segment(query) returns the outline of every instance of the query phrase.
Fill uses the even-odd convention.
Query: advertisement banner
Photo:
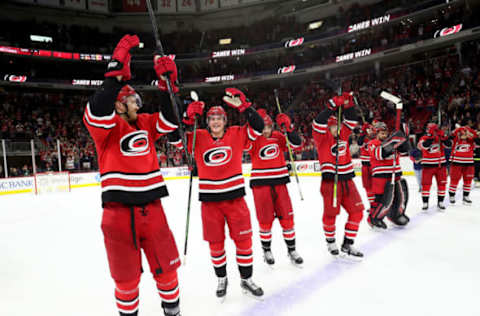
[[[200,9],[201,11],[205,11],[217,9],[219,8],[219,0],[200,0]]]
[[[220,0],[220,7],[224,8],[229,7],[235,6],[239,4],[239,0]]]
[[[19,177],[17,178],[12,178],[0,179],[0,195],[10,194],[23,193],[32,193],[34,190],[34,177]]]
[[[186,13],[191,12],[195,12],[196,10],[195,4],[195,0],[177,0],[178,13],[179,12]]]
[[[88,0],[88,10],[98,12],[107,13],[109,12],[108,1],[109,0]]]
[[[157,12],[160,13],[167,13],[165,14],[172,13],[176,13],[177,9],[177,4],[176,0],[158,0],[157,3]]]
[[[123,0],[123,11],[126,12],[146,12],[147,10],[147,8],[145,0]]]
[[[86,0],[64,0],[64,3],[65,7],[69,8],[78,9],[86,9]]]

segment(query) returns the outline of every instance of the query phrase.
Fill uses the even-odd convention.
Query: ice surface
[[[273,270],[263,263],[251,192],[248,188],[247,202],[252,212],[254,235],[254,279],[266,292],[264,302],[256,301],[241,294],[233,244],[231,240],[226,241],[229,282],[227,300],[221,305],[215,297],[216,281],[210,261],[208,245],[202,240],[199,205],[195,189],[192,210],[187,264],[179,269],[181,292],[182,316],[221,315],[436,315],[480,315],[477,304],[480,297],[480,189],[474,189],[471,194],[473,205],[469,207],[461,205],[461,192],[457,192],[457,205],[448,207],[446,213],[440,213],[434,207],[437,198],[431,198],[429,213],[420,212],[421,197],[414,177],[407,177],[410,187],[410,202],[407,210],[412,222],[404,229],[393,228],[385,232],[373,232],[363,219],[356,246],[366,254],[362,263],[349,263],[331,258],[326,249],[322,227],[322,202],[319,190],[320,177],[302,177],[300,180],[306,201],[300,201],[295,183],[289,184],[289,190],[294,204],[298,250],[305,260],[304,269],[298,269],[289,263],[279,224],[274,224],[272,249],[277,262]],[[71,192],[37,196],[20,194],[0,197],[0,287],[1,315],[17,316],[38,315],[71,315],[94,316],[117,315],[113,297],[113,283],[109,274],[100,225],[101,217],[100,188],[75,189]],[[188,184],[187,180],[167,180],[170,196],[163,200],[170,226],[174,232],[180,252],[183,251]],[[163,315],[155,285],[149,272],[142,275],[139,315]],[[337,240],[343,239],[343,228],[346,217],[344,211],[337,219]],[[367,199],[360,185],[360,178],[355,179],[365,204]],[[145,261],[145,271],[149,271]]]

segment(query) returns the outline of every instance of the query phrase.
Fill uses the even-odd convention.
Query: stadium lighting
[[[142,42],[139,43],[139,48],[144,48],[144,43]]]
[[[323,25],[323,21],[315,21],[317,22],[313,22],[308,25],[308,30],[312,30],[320,28]]]
[[[231,38],[226,38],[222,39],[219,39],[219,44],[222,45],[227,45],[231,44],[232,40]]]
[[[53,41],[52,37],[46,36],[34,35],[30,35],[30,40],[34,42],[53,42]]]

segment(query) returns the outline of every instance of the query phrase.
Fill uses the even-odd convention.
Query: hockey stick
[[[193,175],[194,159],[195,149],[197,125],[197,117],[195,117],[193,132],[193,138],[191,158],[192,160],[192,169],[190,170],[189,185],[189,190],[188,197],[186,225],[185,232],[184,253],[184,257],[183,264],[186,265],[187,248],[188,244],[189,228],[190,217],[191,203],[192,193]],[[197,101],[199,100],[198,95],[195,91],[191,91],[191,96],[192,100]]]
[[[363,123],[367,122],[365,120],[365,118],[363,112],[359,103],[356,97],[357,96],[353,96],[353,98],[354,102],[358,109],[360,113],[362,120]]]
[[[291,163],[293,169],[300,197],[302,201],[304,200],[300,185],[300,184],[297,172],[293,155],[289,140],[288,141],[288,136],[286,132],[284,133],[288,150]],[[279,113],[282,113],[281,106],[279,100],[278,93],[277,89],[274,89],[274,93],[276,101],[277,106]]]
[[[339,153],[339,143],[341,124],[342,106],[338,106],[337,120],[336,151],[336,155],[335,160],[336,158],[335,169],[334,183],[333,192],[333,207],[336,208],[338,203],[337,199],[338,183],[338,175]],[[340,82],[337,88],[337,95],[340,96],[342,95],[342,83]]]
[[[383,98],[395,104],[396,112],[396,120],[395,127],[396,131],[400,130],[401,112],[403,108],[403,104],[401,99],[400,98],[389,93],[385,91],[382,91],[380,95]],[[393,167],[392,178],[391,182],[393,186],[395,182],[396,173],[395,170],[396,168],[397,152],[398,151],[394,150],[394,162]]]
[[[192,158],[188,155],[187,144],[184,130],[181,124],[181,118],[180,113],[170,81],[167,76],[166,84],[172,106],[177,119],[178,125],[178,129],[182,142],[183,146],[185,150],[187,159],[187,163],[189,167],[193,167]],[[146,0],[148,10],[153,30],[155,41],[156,47],[159,52],[161,56],[165,56],[164,49],[159,37],[158,28],[154,14],[153,8],[152,7],[151,0]]]

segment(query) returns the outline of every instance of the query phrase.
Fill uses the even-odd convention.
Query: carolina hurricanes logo
[[[279,68],[277,71],[278,74],[291,73],[295,71],[296,67],[295,65],[289,65],[291,66],[287,66]]]
[[[435,32],[434,37],[435,38],[439,36],[441,36],[441,37],[457,33],[461,31],[463,26],[462,24],[459,24],[452,27],[450,27],[444,28]]]
[[[440,151],[440,145],[438,144],[434,144],[429,148],[429,152],[432,153],[436,153]]]
[[[260,159],[264,160],[268,160],[277,158],[279,155],[280,149],[279,151],[279,146],[276,144],[269,144],[264,146],[260,149],[259,154]]]
[[[347,150],[347,143],[344,141],[339,141],[338,145],[339,149],[338,154],[339,152],[339,156],[342,156],[346,154]],[[334,156],[336,156],[336,149],[337,145],[335,142],[331,147],[331,154]]]
[[[138,156],[147,155],[150,151],[148,137],[148,131],[139,130],[128,134],[121,138],[120,143],[120,149],[123,155],[128,156]]]
[[[232,151],[231,147],[227,146],[223,146],[225,147],[219,147],[213,148],[207,151],[203,154],[204,161],[207,166],[218,166],[223,165],[227,163],[231,160],[232,156]]]
[[[463,152],[465,153],[470,151],[470,144],[457,144],[455,148],[455,151],[458,152]]]
[[[300,38],[295,39],[287,41],[286,41],[284,45],[286,48],[299,46],[303,44],[304,40],[304,38],[302,37]]]

